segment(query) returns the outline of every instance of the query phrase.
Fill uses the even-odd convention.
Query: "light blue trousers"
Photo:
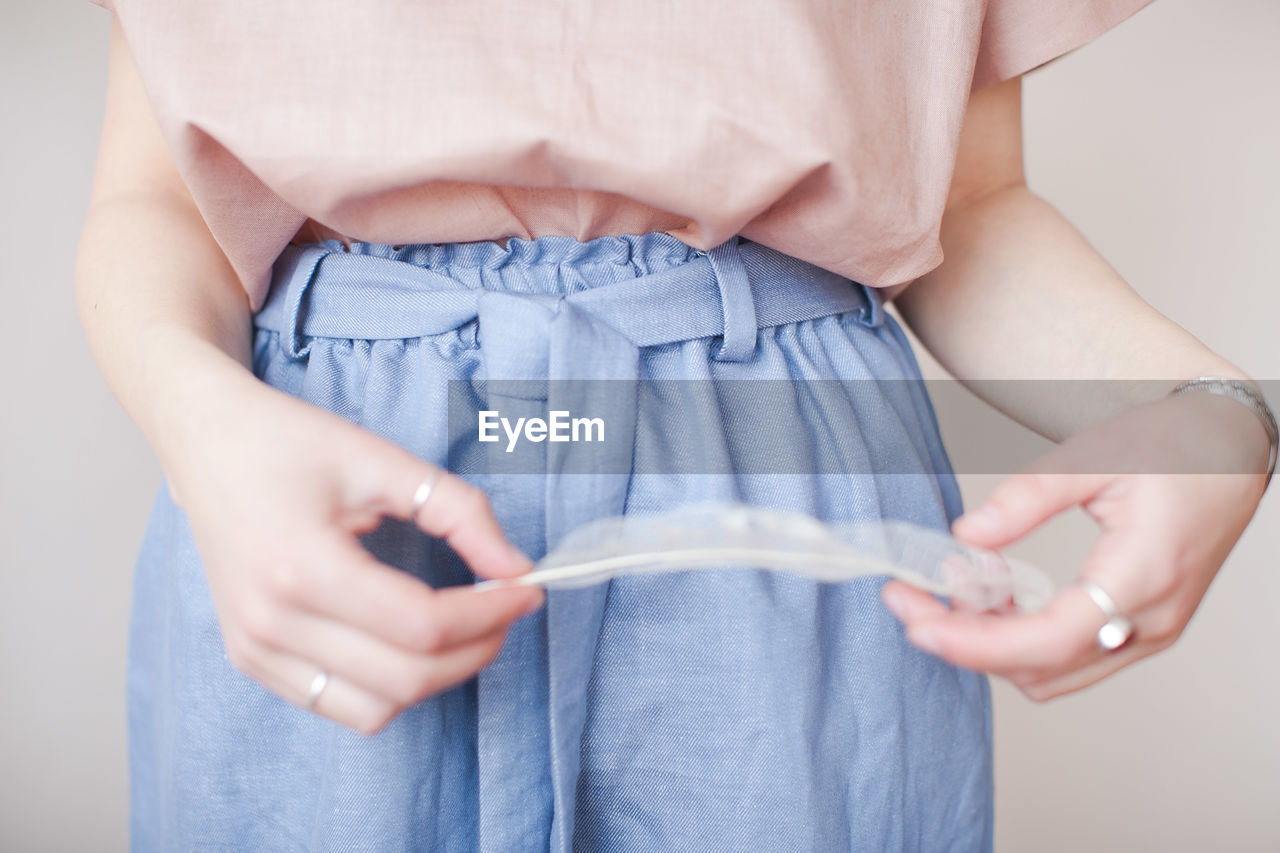
[[[516,623],[498,659],[474,680],[405,711],[376,736],[363,736],[278,698],[228,663],[202,565],[184,515],[161,487],[137,562],[129,653],[129,723],[133,846],[137,850],[598,851],[986,851],[993,844],[989,682],[914,649],[877,597],[884,578],[825,585],[788,574],[732,569],[620,578],[596,587],[550,593],[546,608]],[[464,474],[486,490],[510,539],[536,559],[570,529],[599,516],[663,510],[703,499],[732,499],[846,521],[890,516],[944,528],[961,510],[959,494],[910,345],[874,290],[739,237],[703,252],[659,231],[578,241],[569,237],[404,246],[328,241],[286,249],[277,262],[268,302],[255,317],[254,370],[259,379],[375,432],[436,463],[477,459],[475,437],[449,425],[450,388],[476,388],[499,410],[534,411],[548,402],[526,391],[544,380],[901,380],[910,391],[835,395],[774,395],[768,415],[777,440],[745,450],[718,423],[701,418],[670,430],[635,431],[630,469],[568,473],[557,446],[543,443],[545,474],[503,474],[473,464]],[[390,519],[362,540],[376,556],[439,587],[473,580],[448,547]],[[834,445],[850,460],[850,474],[759,472],[760,446],[800,459]]]

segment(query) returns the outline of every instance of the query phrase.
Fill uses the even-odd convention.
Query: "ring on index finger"
[[[418,486],[415,492],[413,500],[412,517],[416,519],[420,511],[429,499],[434,489],[435,485],[440,473],[440,468],[433,466],[431,470]]]

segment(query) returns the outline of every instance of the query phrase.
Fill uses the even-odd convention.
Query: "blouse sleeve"
[[[1153,0],[989,0],[984,20],[972,86],[974,90],[1018,76],[1085,44],[1125,20],[1150,3]]]

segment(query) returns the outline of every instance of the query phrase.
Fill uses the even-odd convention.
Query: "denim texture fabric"
[[[138,850],[492,851],[847,850],[987,851],[992,845],[991,711],[988,679],[915,650],[878,598],[883,577],[825,585],[789,574],[737,569],[625,577],[595,587],[550,592],[546,608],[516,623],[499,657],[474,680],[407,710],[374,737],[361,735],[281,700],[230,665],[186,518],[162,485],[148,523],[136,568],[128,672],[133,847]],[[451,381],[486,383],[489,403],[506,415],[543,414],[548,401],[528,392],[541,379],[920,379],[919,369],[902,330],[871,289],[737,236],[706,252],[659,231],[578,241],[567,236],[404,246],[330,241],[287,248],[276,263],[269,299],[255,317],[254,372],[260,379],[442,464],[454,449],[445,414]],[[487,493],[511,541],[537,559],[570,529],[600,516],[663,510],[702,499],[728,499],[803,511],[830,521],[892,517],[944,528],[961,510],[960,497],[923,384],[895,383],[910,392],[797,399],[795,412],[770,412],[770,424],[787,424],[786,446],[803,449],[839,443],[853,475],[735,473],[750,467],[713,423],[691,421],[660,434],[637,432],[633,454],[684,454],[718,461],[717,474],[565,473],[557,445],[543,444],[547,474],[467,473]],[[472,582],[471,575],[446,546],[390,518],[361,540],[376,556],[437,586]],[[721,419],[750,418],[750,411],[721,411]]]

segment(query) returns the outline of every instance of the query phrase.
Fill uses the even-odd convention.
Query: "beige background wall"
[[[159,472],[149,450],[108,393],[84,344],[72,298],[72,256],[85,208],[101,115],[108,16],[84,0],[4,0],[0,39],[0,189],[6,376],[0,412],[0,803],[0,850],[111,850],[127,846],[122,667],[130,572]],[[1031,186],[1058,205],[1144,296],[1213,347],[1259,378],[1280,379],[1280,279],[1273,262],[1280,228],[1280,5],[1272,0],[1160,0],[1116,30],[1030,77],[1026,86],[1027,159]],[[1173,649],[1081,694],[1038,706],[997,682],[998,848],[1003,851],[1259,851],[1280,849],[1280,617],[1280,501],[1274,488],[1181,641]],[[1079,513],[1056,522],[1017,550],[1068,580],[1094,533]],[[995,483],[991,477],[965,477],[970,502]]]

